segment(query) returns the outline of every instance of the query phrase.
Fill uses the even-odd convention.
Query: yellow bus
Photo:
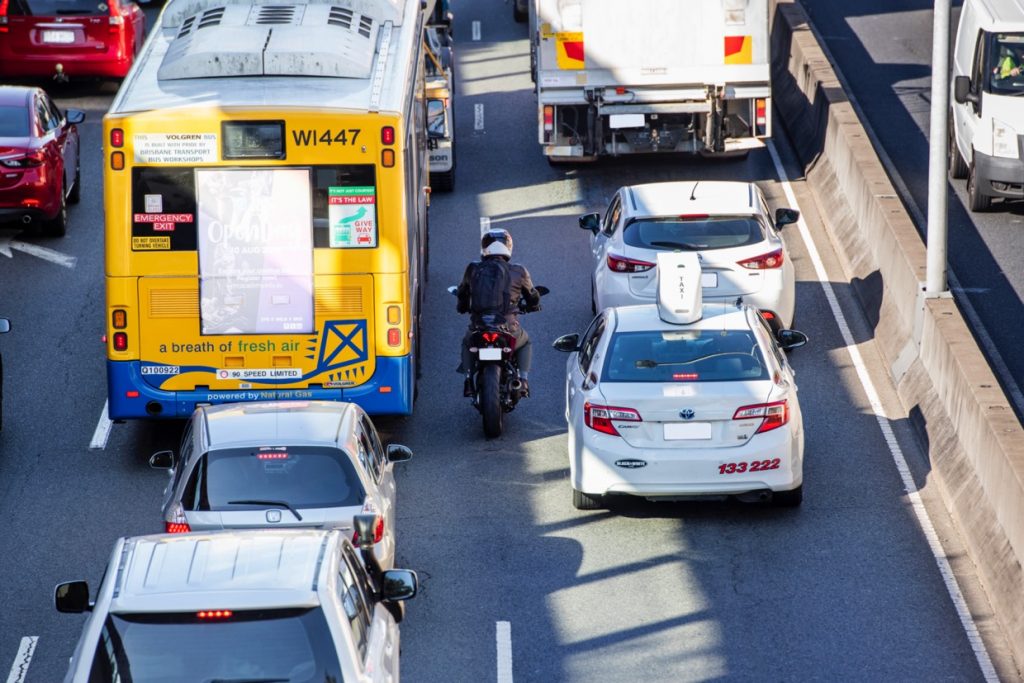
[[[108,408],[110,419],[185,417],[201,404],[258,400],[319,399],[354,401],[373,414],[410,414],[415,391],[421,302],[426,267],[427,141],[425,128],[423,24],[420,0],[286,0],[267,5],[257,0],[170,0],[104,120]]]

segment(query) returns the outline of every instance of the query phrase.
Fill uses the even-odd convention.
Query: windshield
[[[702,217],[663,218],[635,220],[626,226],[623,239],[627,245],[641,248],[667,250],[697,250],[731,248],[755,244],[764,240],[764,229],[756,218],[749,216]]]
[[[129,683],[134,682],[165,683],[229,683],[257,681],[299,683],[343,682],[340,665],[325,618],[319,608],[243,611],[213,620],[203,619],[195,613],[108,615],[94,655],[89,683]]]
[[[280,501],[296,508],[330,508],[360,506],[364,503],[365,491],[352,462],[341,450],[328,447],[294,447],[290,446],[215,450],[200,456],[192,470],[182,501],[185,510],[210,511],[257,509],[267,508],[266,504],[231,504],[231,501],[249,500],[258,501]]]
[[[756,339],[750,330],[719,330],[660,331],[626,332],[617,334],[612,338],[602,380],[610,382],[702,382],[768,380],[768,371]]]
[[[21,106],[14,106],[4,105],[0,107],[0,138],[7,137],[25,137],[29,136],[30,124],[27,107]]]
[[[1007,34],[993,34],[987,56],[990,90],[993,94],[1010,95],[1024,95],[1024,34],[1019,33]]]

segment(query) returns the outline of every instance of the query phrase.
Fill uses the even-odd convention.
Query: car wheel
[[[955,135],[953,129],[953,122],[951,119],[949,127],[948,144],[949,144],[948,155],[948,169],[950,178],[955,179],[963,179],[967,177],[970,169],[956,145]]]
[[[982,212],[988,210],[991,206],[991,197],[982,194],[978,186],[976,168],[973,162],[969,168],[967,179],[967,189],[969,209],[973,212]]]
[[[572,498],[573,506],[578,510],[594,510],[601,509],[605,507],[604,497],[591,495],[582,492],[572,488]]]
[[[802,491],[803,487],[802,484],[796,488],[788,491],[782,491],[774,492],[772,496],[772,505],[776,507],[787,507],[791,508],[800,506],[802,502]]]
[[[76,160],[76,164],[74,181],[68,196],[68,202],[72,204],[78,204],[81,198],[80,189],[81,178],[80,175],[80,164],[79,160]]]
[[[59,188],[59,209],[55,217],[44,224],[43,230],[46,235],[54,237],[62,237],[66,234],[67,212],[67,202],[63,186]]]

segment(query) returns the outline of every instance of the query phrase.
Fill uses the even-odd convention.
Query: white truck
[[[709,156],[739,156],[762,145],[771,134],[771,96],[768,0],[530,0],[531,69],[538,101],[538,138],[550,162],[592,161],[598,157],[651,152],[698,153]]]

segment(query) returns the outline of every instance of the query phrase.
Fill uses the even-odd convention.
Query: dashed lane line
[[[481,22],[478,20],[473,20],[471,26],[472,41],[481,41]]]
[[[511,637],[511,626],[509,621],[497,621],[496,626],[497,673],[497,683],[513,683],[512,662]]]
[[[484,131],[484,106],[481,102],[474,105],[474,131]]]
[[[93,450],[101,450],[105,449],[108,441],[112,425],[112,421],[108,418],[108,401],[105,401],[102,412],[95,429],[90,443],[89,448]]]
[[[19,647],[7,679],[7,683],[22,683],[26,680],[28,669],[35,651],[38,640],[38,636],[26,636],[21,639]]]

